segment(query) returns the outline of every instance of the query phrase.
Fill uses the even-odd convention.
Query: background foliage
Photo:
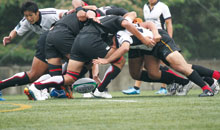
[[[220,36],[220,25],[219,27],[220,19],[220,1],[218,0],[160,0],[166,3],[169,7],[172,14],[172,17],[174,29],[174,38],[176,42],[181,48],[184,56],[189,59],[208,59],[212,58],[219,59],[220,51]],[[34,51],[38,36],[32,33],[27,40],[23,41],[22,40],[23,37],[17,37],[10,45],[5,47],[0,44],[0,65],[17,64],[30,64],[34,55],[35,51]],[[3,39],[3,37],[8,35],[11,30],[15,27],[22,17],[20,13],[20,5],[26,0],[0,0],[0,15],[1,19],[0,24],[0,39]],[[143,18],[143,14],[142,9],[147,0],[84,0],[88,3],[97,5],[98,7],[108,5],[115,5],[126,8],[127,10],[131,11],[133,10],[137,12],[138,16]],[[39,8],[44,8],[51,7],[71,9],[71,0],[52,0],[48,1],[42,0],[33,0],[39,4]]]

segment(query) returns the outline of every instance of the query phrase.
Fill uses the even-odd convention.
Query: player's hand
[[[4,37],[3,40],[3,45],[6,46],[6,44],[10,43],[11,41],[11,36],[6,36],[8,37]]]
[[[153,39],[155,42],[159,42],[161,39],[162,38],[160,34],[156,34],[158,35],[155,35]]]
[[[99,59],[94,59],[93,62],[95,64],[108,64],[109,63],[107,59],[101,58],[97,58]]]
[[[145,40],[141,42],[143,43],[149,47],[153,48],[154,47],[156,43],[153,39],[146,37],[145,36]]]
[[[98,75],[93,75],[93,79],[95,80],[98,85],[99,83],[100,85],[101,81]]]
[[[92,21],[98,22],[96,23],[101,23],[99,19],[96,17],[92,19],[94,20]]]

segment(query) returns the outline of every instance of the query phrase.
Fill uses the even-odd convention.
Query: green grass
[[[113,99],[83,99],[80,94],[74,94],[75,99],[71,100],[67,99],[52,99],[44,101],[28,101],[25,95],[5,96],[6,101],[0,103],[0,111],[7,110],[12,110],[20,107],[15,104],[31,105],[31,108],[17,111],[4,112],[0,112],[0,130],[30,130],[30,129],[47,130],[106,130],[110,129],[115,130],[172,130],[170,129],[179,130],[213,130],[220,129],[220,96],[199,98],[198,96],[201,92],[201,90],[191,90],[188,96],[165,96],[155,95],[153,91],[142,91],[141,95],[129,96],[125,95],[120,92],[111,92]]]

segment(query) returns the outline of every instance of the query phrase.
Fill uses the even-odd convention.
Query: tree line
[[[220,1],[218,0],[160,0],[169,6],[172,16],[173,25],[174,29],[174,39],[176,43],[182,50],[182,54],[188,59],[220,59],[220,25]],[[37,42],[38,36],[34,34],[30,34],[30,36],[25,40],[21,40],[25,37],[18,37],[9,45],[5,47],[0,43],[0,65],[7,65],[14,64],[25,65],[30,64],[35,53],[35,46]],[[0,37],[2,40],[4,36],[8,35],[11,30],[15,27],[23,16],[21,15],[20,10],[21,4],[26,0],[0,0],[0,15],[1,19],[0,24]],[[114,5],[122,7],[130,11],[136,11],[139,17],[143,18],[143,14],[142,10],[145,3],[146,4],[148,0],[87,0],[83,0],[88,3],[96,5],[98,7],[109,5]],[[42,0],[34,0],[39,6],[39,8],[45,8],[52,7],[70,9],[71,7],[71,0],[52,0],[48,1]]]

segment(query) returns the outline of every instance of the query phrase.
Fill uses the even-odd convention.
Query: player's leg
[[[192,66],[186,62],[184,58],[178,51],[175,51],[171,53],[166,57],[166,59],[169,63],[172,68],[177,71],[183,74],[189,79],[199,86],[200,86],[203,91],[203,93],[199,95],[202,96],[212,96],[214,95],[213,92],[209,86],[204,82],[202,78],[196,70],[192,69]]]
[[[121,72],[121,70],[123,67],[125,63],[125,60],[123,56],[122,57],[112,63],[111,64],[107,70],[106,71],[104,75],[103,79],[99,85],[98,86],[95,92],[94,91],[94,96],[99,97],[108,98],[112,98],[112,96],[107,92],[105,92],[105,88],[106,89],[108,84]],[[103,96],[100,96],[101,95]]]
[[[140,76],[136,74],[140,74],[136,72],[139,72],[143,67],[143,55],[140,50],[136,49],[130,49],[128,53],[128,55],[129,61],[128,59],[129,65],[129,72],[132,78],[133,77],[138,77]],[[135,80],[135,82],[134,86],[127,88],[129,89],[123,90],[122,89],[122,93],[130,95],[136,94],[140,94],[140,91],[141,81]]]

